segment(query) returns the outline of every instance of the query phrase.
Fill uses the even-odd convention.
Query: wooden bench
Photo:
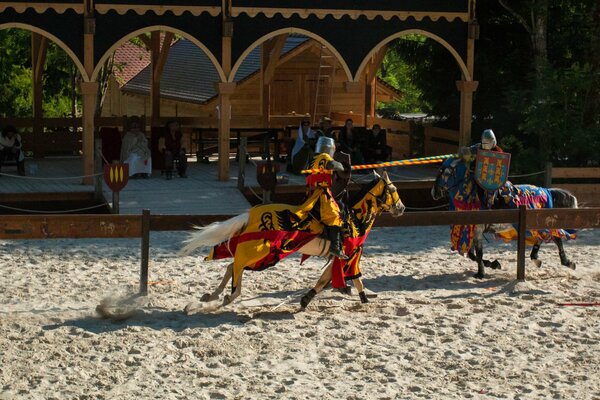
[[[273,154],[275,158],[279,158],[279,135],[280,129],[270,128],[238,128],[236,129],[230,129],[229,148],[236,150],[236,160],[239,159],[239,145],[242,137],[248,138],[248,145],[247,149],[249,156],[260,156],[265,160],[269,154]],[[193,131],[191,141],[194,147],[198,162],[203,162],[208,163],[210,155],[218,153],[218,129],[214,128],[199,128]],[[271,151],[271,144],[273,144],[273,151]]]

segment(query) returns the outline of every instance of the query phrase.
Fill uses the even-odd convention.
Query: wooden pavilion
[[[341,88],[346,92],[364,94],[363,119],[375,117],[376,71],[390,41],[407,34],[421,34],[437,42],[450,52],[462,77],[456,84],[461,94],[460,117],[460,145],[468,144],[470,138],[473,94],[477,87],[474,77],[474,42],[478,34],[474,0],[408,0],[401,2],[390,0],[330,0],[326,2],[311,0],[73,0],[50,1],[10,0],[0,3],[0,29],[20,28],[32,31],[33,92],[34,114],[31,123],[37,141],[46,123],[42,117],[41,97],[43,64],[48,41],[53,41],[69,55],[81,74],[80,89],[83,107],[82,125],[83,174],[91,176],[94,172],[94,140],[96,127],[109,123],[95,117],[99,78],[105,62],[117,48],[134,37],[150,32],[146,45],[151,50],[150,125],[157,126],[164,123],[160,99],[160,79],[168,55],[169,45],[176,34],[183,37],[202,49],[214,67],[217,111],[209,116],[192,117],[186,122],[200,126],[217,126],[219,131],[219,180],[229,180],[229,135],[231,127],[241,116],[232,100],[237,92],[236,78],[246,58],[261,45],[261,64],[259,86],[261,121],[267,127],[270,123],[268,91],[288,35],[300,34],[321,43],[335,56],[340,72],[345,79]],[[14,125],[26,126],[28,122],[18,122]]]

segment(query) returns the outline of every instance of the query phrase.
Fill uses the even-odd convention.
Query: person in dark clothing
[[[351,161],[353,165],[357,165],[364,164],[364,157],[361,150],[364,137],[360,137],[359,133],[353,128],[353,119],[347,119],[344,126],[340,132],[338,138],[340,151],[351,155]]]
[[[164,153],[166,179],[168,180],[172,179],[173,171],[176,166],[179,177],[187,178],[186,172],[187,170],[187,160],[186,149],[182,147],[182,134],[179,125],[176,121],[171,121],[166,124],[166,128],[164,142],[159,145],[159,149]]]
[[[25,176],[24,158],[24,154],[22,150],[22,142],[21,137],[17,132],[15,126],[7,125],[0,135],[0,167],[6,160],[15,160],[17,167],[18,175]]]
[[[376,163],[382,161],[390,161],[392,151],[391,147],[387,145],[386,138],[386,133],[378,124],[374,124],[371,130],[368,131],[364,143],[363,141],[362,151],[366,163]]]

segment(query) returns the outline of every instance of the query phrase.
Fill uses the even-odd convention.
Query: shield
[[[104,167],[104,179],[108,187],[114,192],[120,192],[126,185],[128,181],[129,171],[129,165],[126,163],[114,163],[110,164],[106,164]]]
[[[495,190],[499,188],[507,181],[509,172],[511,154],[509,153],[498,152],[478,149],[476,158],[475,179],[478,184],[485,190]]]

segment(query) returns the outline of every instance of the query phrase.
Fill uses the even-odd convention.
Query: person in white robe
[[[146,135],[141,130],[141,121],[139,117],[131,117],[129,124],[129,129],[123,138],[121,148],[121,162],[129,164],[129,176],[135,178],[149,178],[152,172],[152,166],[151,153]]]

